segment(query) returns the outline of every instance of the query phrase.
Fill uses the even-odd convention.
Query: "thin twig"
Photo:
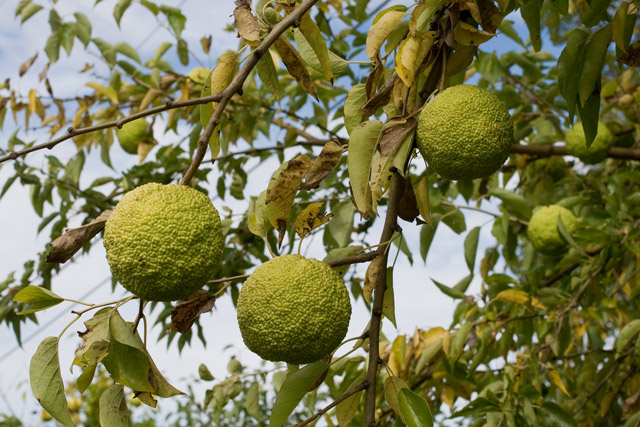
[[[202,162],[208,147],[208,143],[214,131],[218,125],[223,112],[233,95],[242,91],[242,87],[245,81],[260,59],[268,50],[271,45],[290,27],[296,24],[302,17],[319,0],[306,0],[287,16],[279,23],[273,27],[269,33],[261,43],[252,53],[248,58],[245,63],[229,85],[221,94],[221,98],[203,132],[198,140],[197,149],[192,162],[181,181],[181,184],[185,185],[189,183]]]
[[[76,129],[69,127],[66,134],[44,143],[35,145],[28,148],[10,153],[0,158],[0,164],[9,160],[14,160],[29,153],[44,149],[51,149],[60,143],[73,137],[112,127],[116,127],[120,128],[125,124],[140,118],[166,111],[196,105],[219,101],[222,95],[220,93],[208,96],[181,101],[170,101],[161,106],[156,107],[144,110],[128,116],[121,119],[107,122],[97,125]]]
[[[296,424],[295,427],[302,427],[307,425],[311,423],[328,411],[343,401],[355,394],[365,389],[368,385],[367,381],[365,380],[353,389],[347,392],[315,414],[300,423]]]

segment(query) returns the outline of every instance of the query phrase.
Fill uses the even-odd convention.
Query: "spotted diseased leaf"
[[[286,231],[286,227],[290,213],[299,185],[311,166],[312,162],[308,156],[304,155],[299,155],[293,159],[282,164],[271,179],[268,186],[265,200],[267,217],[271,225],[278,231],[279,237],[279,245],[281,245]]]
[[[393,175],[391,158],[383,156],[377,150],[374,154],[373,159],[371,163],[370,184],[372,195],[372,203],[373,211],[377,213],[377,207],[379,202],[388,188]]]
[[[50,263],[63,263],[67,261],[79,250],[104,228],[107,220],[111,213],[111,210],[105,210],[96,219],[85,225],[77,228],[69,229],[63,234],[55,239],[50,245],[51,249],[47,256],[46,261]]]
[[[83,332],[77,332],[82,339],[83,343],[75,352],[75,358],[73,362],[74,365],[84,367],[94,366],[99,362],[107,355],[109,344],[109,314],[112,312],[110,307],[102,309],[95,313],[93,317],[84,323],[87,329]]]
[[[236,27],[238,34],[248,45],[257,46],[260,42],[260,29],[258,21],[252,14],[249,0],[235,0],[236,7],[233,13]]]
[[[318,100],[318,92],[311,78],[308,70],[302,58],[289,41],[282,37],[280,37],[272,44],[280,56],[290,74],[306,92],[310,94],[314,99]]]
[[[316,159],[314,159],[306,175],[304,184],[302,188],[305,190],[310,190],[318,187],[321,181],[335,169],[342,159],[343,149],[342,145],[333,139],[327,142],[323,147],[321,152]]]
[[[392,94],[395,83],[397,80],[397,73],[393,73],[378,90],[374,95],[363,104],[361,106],[360,115],[362,120],[366,120],[378,110],[388,104]]]
[[[476,5],[477,5],[481,20],[480,24],[483,30],[489,33],[495,33],[499,26],[502,21],[502,15],[499,10],[495,5],[493,0],[476,0]]]
[[[380,142],[380,151],[383,156],[391,157],[395,155],[399,148],[408,136],[414,133],[416,127],[417,121],[414,116],[405,119],[401,118],[395,118],[388,121],[383,127]]]
[[[372,300],[372,296],[373,292],[377,285],[380,279],[382,270],[385,266],[383,257],[375,257],[370,263],[367,269],[365,274],[365,278],[363,288],[363,296],[366,302],[370,304]]]
[[[211,311],[214,308],[216,297],[203,290],[199,290],[189,297],[187,300],[178,302],[175,309],[171,313],[171,333],[176,331],[184,334],[188,332],[195,321],[201,314]]]
[[[487,41],[497,35],[494,33],[489,33],[478,29],[471,25],[466,23],[467,22],[460,21],[456,27],[454,31],[454,37],[455,41],[467,46],[477,46]]]
[[[349,143],[348,158],[348,166],[349,178],[356,207],[364,218],[371,218],[374,214],[371,189],[369,182],[370,173],[373,156],[383,126],[382,122],[376,120],[362,123],[352,131]]]
[[[34,396],[45,410],[54,418],[65,427],[70,427],[76,425],[73,421],[66,401],[60,369],[58,353],[58,339],[55,337],[48,337],[41,342],[31,360],[29,371],[31,388]]]
[[[394,10],[389,10],[372,25],[369,30],[366,41],[366,53],[369,58],[375,58],[379,53],[379,51],[388,36],[399,22],[406,16],[405,12]]]
[[[402,43],[399,48],[396,61],[395,70],[407,87],[412,87],[416,75],[433,44],[435,39],[435,32],[428,32],[420,37],[408,36]]]
[[[131,427],[131,423],[129,411],[127,405],[123,386],[119,384],[113,384],[101,394],[99,402],[99,413],[100,425],[104,426],[121,427]]]
[[[640,41],[636,41],[629,46],[625,54],[621,57],[620,57],[619,61],[631,67],[636,67],[640,66]]]
[[[316,202],[308,205],[296,218],[296,232],[301,239],[311,231],[327,223],[334,214],[324,212],[324,208],[325,202]]]
[[[51,291],[45,288],[30,285],[20,290],[13,298],[13,302],[21,302],[29,305],[29,308],[18,312],[19,315],[25,315],[46,309],[54,306],[65,300]]]
[[[249,215],[249,222],[248,227],[251,232],[257,236],[264,237],[270,225],[267,216],[265,199],[266,201],[267,189],[260,193],[260,194],[255,201],[250,204]]]

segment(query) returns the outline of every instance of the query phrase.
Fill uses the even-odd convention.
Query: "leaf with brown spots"
[[[619,58],[619,61],[627,65],[632,67],[636,67],[640,66],[640,41],[636,41],[630,45],[625,54]]]
[[[237,7],[234,11],[234,18],[239,37],[241,37],[248,45],[255,46],[259,45],[260,41],[260,30],[258,22],[251,12],[250,3],[248,0],[236,0],[235,3]]]
[[[361,108],[361,112],[362,120],[366,120],[380,108],[388,104],[391,98],[392,93],[398,74],[394,72],[385,82],[380,88],[374,96],[367,100]]]
[[[403,118],[390,120],[383,128],[380,143],[380,151],[383,156],[390,157],[394,156],[397,151],[409,134],[415,131],[417,121],[414,116],[404,119]]]
[[[286,231],[287,223],[296,193],[301,181],[308,171],[312,163],[311,159],[305,155],[299,155],[291,160],[283,163],[271,179],[268,186],[265,203],[267,217],[272,226],[278,230],[279,236],[279,245],[281,245]]]
[[[112,211],[106,209],[99,217],[87,224],[77,228],[67,229],[65,233],[54,240],[50,245],[52,249],[47,256],[46,262],[55,263],[63,263],[67,261],[99,232],[104,228],[106,222]]]
[[[308,205],[296,218],[296,233],[302,238],[306,236],[311,231],[327,223],[332,218],[333,214],[331,213],[325,213],[324,208],[325,202],[316,202]]]
[[[476,0],[481,22],[480,23],[483,30],[490,33],[495,33],[503,19],[502,15],[492,0]]]
[[[367,269],[365,274],[365,278],[363,288],[363,296],[365,300],[368,304],[372,302],[372,296],[373,292],[376,287],[381,275],[381,272],[384,267],[384,257],[378,256],[372,260]]]
[[[302,188],[306,190],[317,188],[322,180],[334,170],[341,160],[343,151],[342,146],[334,140],[330,140],[324,145],[322,150],[318,157],[313,162],[305,178],[305,182]]]
[[[191,295],[187,300],[179,302],[176,307],[171,313],[171,332],[179,332],[183,334],[188,332],[195,321],[201,314],[211,311],[214,306],[216,297],[203,290],[200,290]]]
[[[317,90],[311,78],[308,70],[303,59],[291,44],[289,41],[282,37],[279,37],[274,43],[274,47],[280,56],[291,76],[295,78],[302,88],[317,100],[318,100],[318,95]]]

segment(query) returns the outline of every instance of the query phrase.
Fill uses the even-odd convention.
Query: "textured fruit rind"
[[[106,223],[104,235],[104,244],[112,275],[129,291],[145,300],[158,301],[169,301],[183,299],[200,289],[210,277],[213,269],[217,266],[224,243],[219,215],[209,198],[204,193],[183,185],[151,183],[140,186],[125,194],[117,205]]]
[[[116,133],[121,147],[128,153],[137,155],[139,143],[149,140],[151,138],[151,134],[147,131],[148,123],[143,119],[137,119],[122,126],[122,128],[117,130]]]
[[[590,164],[598,163],[606,158],[609,149],[615,141],[615,137],[604,123],[599,122],[596,137],[587,150],[585,137],[582,123],[580,122],[567,132],[565,136],[565,141],[568,154],[577,157],[585,163]]]
[[[566,249],[567,245],[561,237],[557,229],[558,217],[561,217],[563,225],[571,235],[576,230],[576,218],[570,210],[564,207],[557,205],[549,205],[537,209],[533,214],[529,222],[527,230],[527,236],[533,245],[539,252],[551,255],[557,254]]]
[[[293,364],[303,364],[313,362],[332,352],[344,338],[347,332],[351,313],[349,294],[343,281],[339,274],[326,264],[314,259],[308,259],[299,255],[283,255],[268,261],[258,267],[242,286],[237,304],[238,322],[243,339],[248,348],[264,359],[274,361],[282,361]]]
[[[508,157],[513,140],[513,124],[509,112],[499,99],[487,90],[471,85],[461,85],[448,88],[425,105],[418,119],[417,132],[417,146],[430,167],[444,177],[454,179],[471,179],[485,177],[497,171]]]

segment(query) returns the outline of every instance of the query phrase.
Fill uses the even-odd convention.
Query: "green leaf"
[[[129,411],[127,407],[123,386],[119,384],[114,384],[105,390],[100,397],[99,404],[99,413],[100,425],[112,427],[128,427],[132,425],[130,418]]]
[[[383,122],[376,120],[365,122],[357,126],[351,133],[347,160],[350,184],[353,194],[355,205],[364,218],[372,218],[374,214],[372,202],[372,195],[369,181],[372,158],[383,126]]]
[[[560,406],[554,402],[546,401],[542,405],[541,409],[547,413],[551,416],[557,421],[561,422],[561,425],[573,427],[578,425],[577,424],[573,417]]]
[[[336,415],[338,422],[338,426],[347,426],[351,421],[355,415],[358,409],[362,393],[365,390],[360,390],[362,391],[356,393],[341,401],[336,407]],[[345,393],[351,391],[354,387],[358,385],[362,382],[362,377],[356,378],[356,379]]]
[[[299,30],[296,29],[294,33],[294,38],[296,32],[300,31],[308,43],[320,64],[320,68],[324,75],[325,79],[332,83],[334,79],[331,62],[328,49],[327,48],[327,43],[320,31],[319,27],[317,25],[312,19],[309,13],[305,13],[300,20]],[[298,43],[298,39],[296,39],[296,44]]]
[[[281,99],[282,95],[277,72],[273,59],[270,53],[266,52],[260,59],[256,65],[256,69],[259,77],[262,82],[268,90],[269,92],[273,93],[276,99]]]
[[[25,315],[46,309],[54,306],[64,301],[64,298],[61,297],[49,290],[41,287],[31,285],[24,288],[14,296],[13,300],[16,302],[22,302],[30,305],[31,307],[18,313],[20,315]]]
[[[60,37],[61,35],[59,31],[53,31],[47,40],[46,44],[44,49],[50,62],[53,63],[57,61],[59,57],[59,51],[61,42]]]
[[[464,243],[464,248],[465,260],[470,271],[473,272],[474,268],[477,251],[478,244],[479,240],[480,227],[475,227],[468,233]]]
[[[575,109],[577,101],[577,96],[580,78],[580,72],[582,68],[581,59],[584,46],[589,35],[588,31],[582,28],[575,28],[568,33],[566,45],[559,57],[557,62],[558,74],[558,87],[562,95],[566,101],[571,122],[575,113]]]
[[[260,397],[259,382],[253,382],[249,387],[246,392],[245,403],[245,408],[248,414],[259,422],[261,419],[261,412],[259,399]]]
[[[322,261],[326,263],[337,260],[357,255],[364,252],[364,247],[357,245],[352,245],[354,246],[349,246],[330,250]],[[349,269],[349,265],[345,265],[341,266],[333,267],[333,269],[342,275]]]
[[[521,15],[526,24],[529,31],[531,42],[535,52],[540,51],[542,41],[540,33],[540,13],[542,6],[542,0],[526,0],[524,4],[520,7]]]
[[[592,34],[583,51],[584,60],[580,75],[579,88],[579,95],[583,106],[592,93],[596,87],[596,83],[601,81],[602,70],[605,62],[607,50],[612,38],[612,24],[607,24]]]
[[[466,406],[459,411],[456,412],[451,415],[451,418],[466,417],[473,415],[484,414],[490,412],[500,412],[501,410],[500,406],[484,398],[477,398],[471,402]]]
[[[437,226],[437,222],[434,222],[433,226],[428,224],[422,225],[420,232],[420,252],[424,262],[426,263],[426,259],[428,254],[429,249],[433,240]]]
[[[75,26],[70,23],[66,23],[62,25],[60,35],[60,43],[67,53],[67,55],[70,55],[72,49],[75,36]]]
[[[617,354],[619,355],[624,352],[627,347],[640,331],[640,319],[634,319],[625,325],[621,330],[615,344],[615,349]]]
[[[38,12],[44,8],[40,5],[35,3],[29,2],[25,7],[20,10],[21,22],[22,23],[26,22],[26,21]]]
[[[58,339],[55,337],[48,337],[41,342],[31,360],[29,371],[31,388],[34,396],[45,410],[55,419],[65,426],[74,426],[64,393],[64,388],[60,371],[58,352]]]
[[[433,420],[429,405],[423,397],[406,388],[402,388],[398,394],[398,402],[400,413],[407,427],[433,427]]]
[[[321,362],[313,362],[294,372],[287,375],[277,395],[272,411],[269,424],[270,427],[278,427],[282,426],[304,396],[325,371],[329,368],[328,364]]]
[[[353,85],[349,91],[344,104],[344,121],[346,130],[349,134],[361,123],[362,119],[361,109],[367,100],[366,87],[364,83]]]
[[[139,63],[141,63],[141,60],[138,54],[134,48],[127,43],[123,42],[122,42],[115,44],[113,47],[115,51],[124,55],[134,60]]]
[[[95,364],[86,367],[77,379],[76,386],[79,392],[82,393],[88,388],[94,378],[97,367],[97,365]]]
[[[397,330],[397,325],[396,321],[395,312],[394,291],[393,286],[393,267],[388,267],[386,273],[387,287],[384,294],[382,312],[383,316],[390,320],[393,325]]]
[[[164,13],[167,17],[170,26],[174,31],[177,37],[179,37],[184,29],[186,21],[186,17],[181,13],[180,9],[173,7],[162,5],[159,10]]]
[[[446,295],[452,298],[457,299],[462,299],[466,298],[464,293],[449,287],[433,279],[431,279],[434,283],[440,290],[442,292]]]
[[[77,37],[83,44],[86,47],[91,40],[92,27],[90,22],[86,15],[79,12],[75,12],[74,16],[76,19],[75,29],[75,33]]]
[[[188,65],[189,61],[189,55],[187,43],[184,39],[180,38],[178,41],[177,46],[177,53],[181,63],[184,65]]]
[[[503,200],[503,206],[507,212],[527,220],[532,216],[532,208],[523,196],[507,190],[499,188],[493,188],[489,190],[489,194]]]
[[[131,6],[132,2],[132,0],[119,0],[115,7],[114,8],[113,15],[115,19],[118,26],[120,26],[120,22],[123,15],[126,10]]]

